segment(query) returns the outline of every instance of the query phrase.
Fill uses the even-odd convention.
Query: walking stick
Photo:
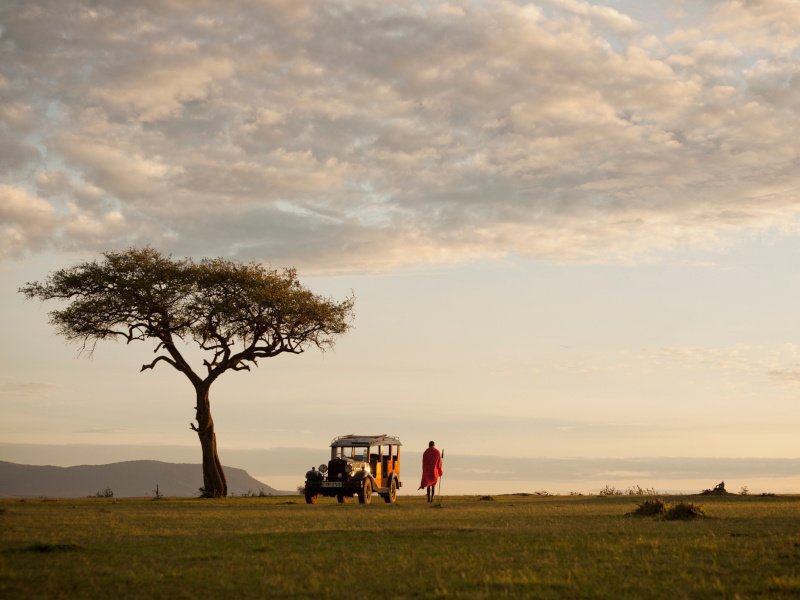
[[[443,474],[441,475],[439,479],[438,494],[438,506],[441,507],[441,488],[442,484]],[[441,454],[442,463],[443,465],[444,455],[444,450],[443,448]]]

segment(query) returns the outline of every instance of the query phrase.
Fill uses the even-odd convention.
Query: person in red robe
[[[428,502],[433,502],[435,491],[435,486],[439,478],[443,475],[442,460],[441,453],[435,446],[434,441],[430,441],[429,446],[423,454],[422,461],[422,477],[419,489],[426,488],[427,498]]]

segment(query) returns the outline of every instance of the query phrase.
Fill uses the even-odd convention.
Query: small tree
[[[178,260],[147,247],[104,253],[102,260],[86,262],[51,273],[43,282],[31,282],[19,290],[28,298],[66,300],[66,308],[50,312],[50,321],[60,335],[82,344],[82,351],[92,354],[98,340],[122,338],[127,342],[152,340],[157,342],[154,360],[142,366],[141,371],[152,369],[159,363],[169,364],[188,378],[196,391],[195,422],[189,425],[199,436],[203,458],[204,496],[215,497],[227,496],[227,483],[218,457],[209,394],[212,383],[226,371],[250,370],[260,358],[270,358],[283,353],[299,354],[311,345],[323,350],[332,346],[335,337],[349,330],[353,312],[353,297],[339,302],[314,294],[300,284],[293,269],[273,270],[256,263],[246,264],[223,259]],[[186,359],[181,347],[192,341],[205,355],[199,374]]]

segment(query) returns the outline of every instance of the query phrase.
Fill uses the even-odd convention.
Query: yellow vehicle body
[[[341,502],[346,502],[356,494],[360,503],[370,503],[373,492],[378,493],[388,503],[395,503],[397,495],[397,491],[402,485],[400,478],[400,440],[395,436],[384,435],[371,436],[348,435],[335,438],[331,443],[331,458],[327,465],[320,465],[319,471],[313,468],[306,474],[305,497],[307,503],[314,504],[319,496],[335,496]]]

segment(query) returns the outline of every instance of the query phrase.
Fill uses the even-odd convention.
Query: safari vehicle
[[[305,490],[305,499],[308,504],[315,504],[320,496],[336,497],[340,503],[348,502],[355,494],[361,504],[370,504],[374,492],[382,496],[386,503],[395,503],[397,496],[397,491],[402,485],[400,478],[400,441],[397,437],[385,435],[372,436],[350,435],[336,437],[331,443],[331,457],[328,463],[320,465],[318,470],[313,467],[306,473]]]

